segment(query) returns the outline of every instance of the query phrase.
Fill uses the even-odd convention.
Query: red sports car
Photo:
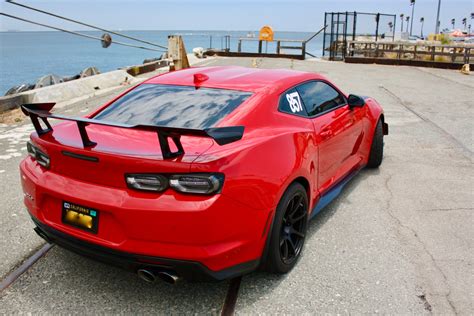
[[[158,278],[172,283],[181,278],[199,280],[231,278],[261,268],[274,273],[286,273],[294,266],[302,251],[309,220],[338,195],[345,184],[363,167],[375,168],[381,164],[383,155],[383,137],[389,133],[382,108],[374,99],[345,94],[323,76],[313,73],[284,70],[269,70],[234,67],[207,67],[187,69],[157,76],[137,85],[84,118],[63,116],[51,113],[54,103],[26,104],[22,106],[23,112],[30,117],[36,131],[27,145],[29,156],[21,162],[21,178],[24,194],[24,202],[36,226],[35,231],[47,241],[87,256],[131,269],[148,282]],[[66,120],[52,127],[48,119]]]

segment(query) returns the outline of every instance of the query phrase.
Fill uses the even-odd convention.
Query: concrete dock
[[[281,277],[258,272],[243,277],[237,297],[236,314],[390,313],[395,314],[474,314],[474,263],[473,168],[472,164],[474,107],[474,76],[467,76],[451,70],[339,63],[316,60],[295,61],[283,59],[214,58],[202,61],[201,65],[238,65],[263,68],[288,68],[322,73],[346,92],[374,97],[384,106],[386,119],[390,126],[390,134],[385,140],[385,159],[379,170],[363,170],[345,189],[342,195],[311,221],[302,258],[292,272]],[[14,283],[0,293],[0,313],[43,313],[208,314],[220,314],[230,283],[180,283],[174,286],[162,283],[147,284],[138,279],[136,275],[84,258],[54,246]],[[45,243],[32,231],[33,225],[22,203],[18,164],[26,152],[25,143],[33,129],[29,121],[0,125],[0,188],[2,195],[0,214],[0,275],[3,279]],[[58,112],[83,116],[128,87],[120,87],[104,94],[61,107]]]

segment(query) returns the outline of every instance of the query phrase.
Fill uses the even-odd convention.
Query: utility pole
[[[463,27],[464,25],[464,30],[466,30],[467,24],[467,18],[463,18],[462,21]]]
[[[435,34],[439,34],[440,20],[440,14],[441,4],[441,0],[439,0],[438,3],[437,16],[436,21],[436,25]]]
[[[404,18],[404,14],[402,14],[404,13],[400,14],[401,22],[401,32],[403,32],[403,26]]]
[[[410,0],[410,4],[412,7],[411,23],[410,30],[410,36],[412,36],[413,28],[414,15],[415,5],[416,0]]]
[[[423,38],[423,33],[424,21],[424,17],[422,17],[420,18],[421,28],[421,38]]]
[[[407,16],[406,19],[407,24],[406,27],[406,32],[408,32],[410,17],[411,16]]]

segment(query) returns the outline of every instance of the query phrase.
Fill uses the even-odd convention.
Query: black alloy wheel
[[[294,195],[287,205],[285,213],[283,217],[283,223],[280,234],[280,256],[283,263],[290,264],[297,259],[303,247],[307,223],[307,207],[305,207],[303,193],[299,192]]]
[[[308,198],[306,188],[300,183],[294,182],[287,189],[280,200],[276,209],[271,230],[268,236],[268,243],[265,250],[261,268],[268,272],[282,274],[289,272],[295,266],[302,251],[305,239],[308,222]]]

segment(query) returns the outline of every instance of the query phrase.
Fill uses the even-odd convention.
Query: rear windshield
[[[232,90],[201,88],[197,89],[190,86],[182,86],[143,84],[117,100],[98,114],[93,118],[111,122],[135,125],[159,125],[163,126],[202,129],[215,126],[218,122],[235,109],[249,97],[252,93]]]

